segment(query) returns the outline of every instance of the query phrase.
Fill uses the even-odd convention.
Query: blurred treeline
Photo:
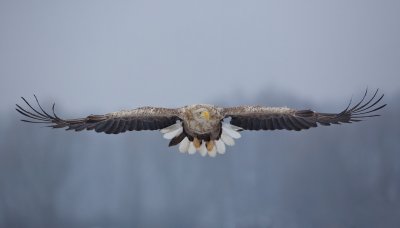
[[[399,227],[400,217],[400,95],[387,95],[384,100],[389,105],[379,113],[383,116],[358,123],[329,127],[322,127],[300,132],[279,131],[261,132],[244,132],[234,147],[228,148],[227,154],[213,158],[180,154],[175,147],[169,148],[159,132],[133,132],[117,135],[97,134],[93,132],[76,133],[50,129],[19,122],[20,116],[10,108],[9,117],[0,121],[0,227]],[[298,108],[312,108],[325,112],[339,111],[347,105],[347,101],[337,101],[324,104],[311,104],[290,96],[281,97],[277,93],[265,92],[256,100],[251,101],[239,97],[235,98],[235,104],[248,103],[255,104],[287,106]],[[69,115],[66,107],[58,111],[61,117],[79,117]],[[223,105],[232,105],[231,102],[219,101]]]

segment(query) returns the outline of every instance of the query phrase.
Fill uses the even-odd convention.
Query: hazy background
[[[400,223],[400,103],[400,1],[281,1],[12,1],[0,0],[0,227],[245,227],[398,227]],[[357,124],[320,128],[299,132],[245,132],[235,147],[229,148],[227,154],[214,159],[182,155],[156,132],[132,132],[113,136],[91,132],[75,133],[48,129],[21,123],[14,107],[20,96],[30,97],[36,93],[47,108],[55,100],[61,117],[71,118],[147,105],[176,107],[192,103],[210,103],[224,105],[253,104],[290,106],[296,108],[312,108],[326,112],[341,111],[351,97],[359,98],[367,86],[381,89],[386,95],[387,108],[380,112],[384,116]]]

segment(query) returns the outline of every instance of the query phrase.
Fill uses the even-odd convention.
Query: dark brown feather
[[[23,96],[22,99],[30,110],[27,110],[16,103],[16,111],[28,119],[23,119],[23,122],[51,124],[47,127],[58,128],[66,128],[66,130],[73,130],[77,131],[88,130],[94,130],[97,132],[104,132],[108,134],[118,134],[126,131],[143,130],[158,130],[169,126],[176,123],[179,119],[174,109],[170,109],[149,107],[145,107],[132,110],[102,115],[90,115],[85,118],[73,119],[61,119],[56,115],[54,110],[55,104],[52,107],[52,115],[45,111],[40,104],[36,96],[35,98],[38,108],[34,108]]]
[[[297,131],[321,125],[327,126],[335,124],[358,122],[366,118],[374,117],[380,115],[373,114],[369,115],[370,113],[374,113],[387,105],[385,104],[377,106],[384,96],[383,94],[377,98],[378,90],[375,91],[371,98],[366,100],[367,94],[367,90],[366,90],[361,100],[351,108],[351,100],[347,107],[341,113],[319,113],[308,109],[304,110],[297,110],[285,108],[273,108],[258,106],[246,106],[227,108],[224,110],[226,117],[231,117],[231,124],[242,128],[246,130],[271,130],[280,129],[295,130]]]
[[[186,137],[186,133],[183,131],[182,133],[172,139],[171,140],[168,146],[170,146],[168,147],[174,146],[178,144]]]

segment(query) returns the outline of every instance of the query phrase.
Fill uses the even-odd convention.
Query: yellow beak
[[[202,115],[204,119],[209,120],[210,119],[210,115],[208,111],[204,111],[203,113],[202,111]]]

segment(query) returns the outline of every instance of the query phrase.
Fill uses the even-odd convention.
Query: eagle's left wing
[[[143,107],[131,110],[115,112],[102,115],[90,115],[84,118],[72,119],[62,119],[57,116],[54,111],[54,103],[52,109],[52,115],[47,113],[40,105],[35,95],[36,102],[40,110],[36,109],[22,97],[23,101],[27,104],[30,110],[25,109],[17,104],[16,110],[24,116],[29,118],[29,120],[23,119],[24,122],[37,123],[45,123],[50,124],[49,127],[56,128],[62,128],[67,127],[67,130],[73,130],[78,131],[85,130],[94,130],[97,132],[104,132],[107,134],[115,134],[122,133],[126,131],[155,130],[163,129],[176,123],[179,119],[179,109],[173,109],[153,107]]]
[[[382,99],[384,95],[382,95],[377,99],[375,99],[378,92],[377,89],[373,96],[367,102],[363,103],[368,91],[366,91],[361,101],[352,107],[350,109],[350,104],[346,109],[339,113],[321,113],[310,110],[297,110],[284,107],[243,106],[226,108],[222,111],[225,117],[231,117],[230,124],[237,126],[245,130],[269,130],[282,129],[299,131],[303,129],[307,129],[318,126],[318,124],[328,126],[332,124],[348,123],[361,121],[364,118],[378,116],[380,115],[370,114],[386,106],[385,104],[379,106],[378,104]]]

